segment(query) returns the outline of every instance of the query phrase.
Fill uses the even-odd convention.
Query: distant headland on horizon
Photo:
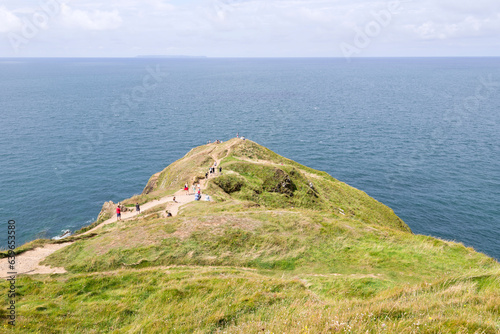
[[[139,55],[135,57],[138,58],[174,58],[193,59],[198,59],[209,58],[206,56],[199,56],[181,55]]]

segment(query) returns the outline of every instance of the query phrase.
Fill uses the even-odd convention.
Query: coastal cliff
[[[226,142],[197,147],[152,177],[141,194],[120,202],[126,207],[137,203],[147,208],[139,214],[131,213],[120,222],[112,219],[112,203],[103,207],[102,220],[92,225],[92,235],[76,234],[71,244],[53,253],[41,263],[47,266],[64,267],[65,274],[20,277],[18,332],[137,333],[329,333],[333,332],[374,333],[499,333],[500,326],[500,266],[496,261],[461,244],[415,234],[391,209],[362,192],[328,175],[283,157],[251,141],[236,138]],[[186,185],[200,184],[200,191],[211,200],[193,201],[182,189]],[[166,209],[175,213],[173,217],[165,216]],[[5,319],[8,314],[3,310],[0,314]],[[207,172],[215,165],[214,173]]]

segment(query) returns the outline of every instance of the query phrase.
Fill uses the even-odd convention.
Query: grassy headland
[[[30,333],[300,333],[500,333],[500,266],[496,261],[461,244],[413,234],[407,225],[389,208],[360,191],[336,180],[327,174],[298,164],[248,140],[233,139],[225,143],[205,145],[192,150],[184,157],[151,178],[142,195],[123,202],[147,201],[180,190],[184,184],[202,180],[207,169],[215,161],[220,161],[224,174],[207,179],[207,191],[215,201],[186,204],[177,217],[163,218],[161,206],[129,220],[103,226],[90,238],[82,239],[48,257],[43,264],[65,268],[69,273],[49,276],[24,276],[18,280],[18,322],[15,331]],[[5,319],[7,314],[4,307],[0,314]]]

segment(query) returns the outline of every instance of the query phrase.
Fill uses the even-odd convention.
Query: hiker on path
[[[121,220],[121,209],[119,203],[116,209],[117,220]]]
[[[173,198],[173,202],[176,203],[177,203],[175,195]]]
[[[140,213],[140,205],[137,203],[135,204],[136,212]]]
[[[186,191],[186,195],[190,194],[189,193],[189,188],[187,184],[187,182],[184,187],[184,191]]]

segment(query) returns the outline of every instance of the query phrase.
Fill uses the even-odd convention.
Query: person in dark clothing
[[[140,213],[140,205],[137,203],[135,204],[136,212]]]

